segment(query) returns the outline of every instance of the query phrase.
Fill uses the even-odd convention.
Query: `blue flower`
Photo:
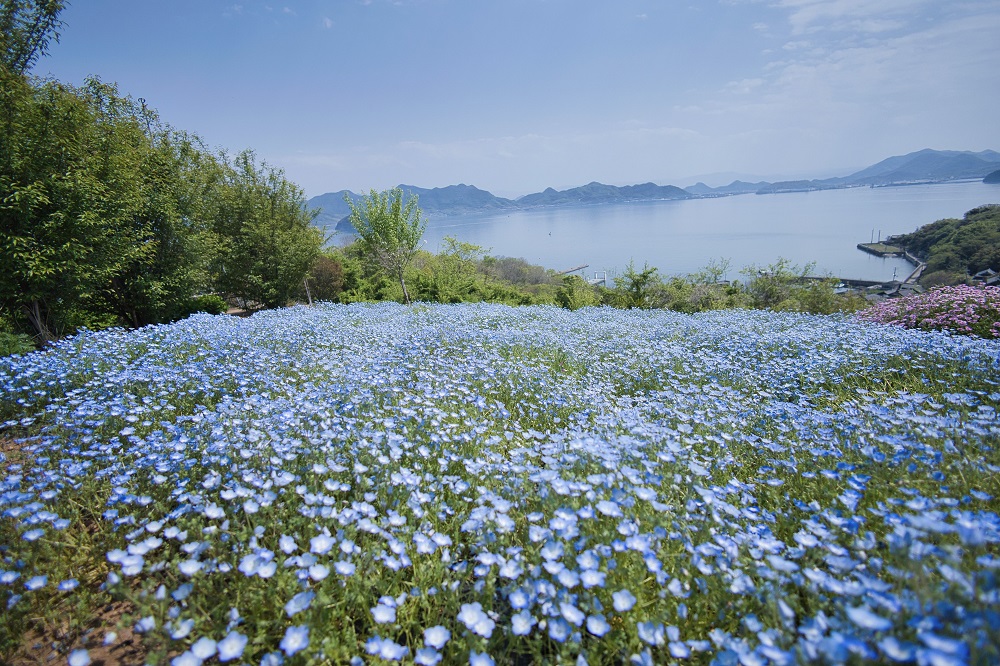
[[[194,655],[189,649],[171,659],[171,666],[201,666],[203,660]]]
[[[193,619],[186,619],[178,622],[170,632],[170,636],[175,640],[180,640],[188,636],[195,626],[195,623]]]
[[[414,659],[415,663],[420,664],[423,666],[434,666],[442,660],[442,655],[434,649],[429,647],[427,648],[422,648],[417,650]]]
[[[219,660],[223,662],[238,658],[242,655],[248,641],[248,637],[235,631],[231,631],[225,638],[218,642],[217,647]]]
[[[202,637],[191,646],[191,652],[199,659],[205,660],[213,656],[217,650],[217,642],[207,637]]]
[[[295,594],[286,604],[284,608],[287,616],[291,617],[309,608],[316,595],[310,590]]]
[[[75,589],[79,586],[79,582],[76,578],[72,578],[61,581],[58,585],[58,589],[61,591],[70,591]]]
[[[292,537],[283,534],[279,539],[279,548],[286,554],[290,554],[294,552],[298,549],[296,542]]]
[[[571,632],[570,626],[566,621],[561,618],[548,620],[548,634],[551,639],[561,643],[565,641],[569,636]]]
[[[512,630],[515,635],[527,635],[531,633],[533,627],[537,622],[531,613],[526,609],[517,613],[512,616]]]
[[[559,606],[561,615],[570,623],[578,627],[582,625],[586,616],[586,615],[572,604],[567,602],[561,602]]]
[[[628,590],[624,589],[612,594],[614,609],[619,612],[626,612],[632,609],[638,599]]]
[[[291,626],[287,628],[279,646],[287,656],[291,656],[306,648],[309,644],[309,627],[305,625]]]
[[[424,629],[424,643],[428,646],[440,650],[448,642],[451,637],[450,630],[440,625]]]
[[[611,628],[603,615],[592,615],[587,618],[586,625],[588,631],[595,636],[600,637],[604,636]]]
[[[648,622],[637,622],[636,626],[639,638],[643,641],[651,645],[656,646],[663,645],[666,639],[665,630],[664,625],[658,623]]]
[[[71,652],[68,658],[68,662],[69,666],[89,666],[91,663],[91,659],[89,653],[86,649],[78,649]]]
[[[385,660],[390,661],[398,661],[404,658],[410,652],[407,647],[400,645],[389,639],[384,639],[378,636],[369,639],[366,643],[366,650],[369,654],[376,655]]]
[[[482,606],[479,602],[474,602],[470,604],[463,604],[457,617],[468,629],[474,633],[487,638],[491,636],[496,623],[483,611]]]
[[[48,580],[46,575],[37,575],[25,581],[24,586],[28,591],[34,591],[46,586]]]
[[[335,544],[335,540],[329,535],[325,534],[321,534],[310,539],[310,552],[320,555],[328,553]]]
[[[886,631],[894,626],[892,622],[872,612],[866,607],[852,607],[848,606],[845,610],[850,620],[860,628],[872,631]]]
[[[376,623],[383,624],[396,622],[396,607],[379,604],[372,608],[371,609],[371,613]]]
[[[478,653],[475,651],[470,651],[469,660],[469,666],[495,666],[495,663],[492,657],[487,653]]]

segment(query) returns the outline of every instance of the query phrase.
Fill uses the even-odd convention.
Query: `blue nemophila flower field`
[[[198,316],[169,326],[81,334],[44,352],[0,360],[1,415],[9,440],[0,489],[0,601],[7,647],[39,617],[76,623],[110,599],[125,600],[127,627],[140,634],[152,660],[174,664],[416,663],[421,664],[579,663],[646,664],[682,661],[723,664],[893,662],[928,664],[995,663],[1000,657],[1000,419],[1000,343],[827,317],[735,311],[685,315],[660,311],[378,304],[287,309],[241,318]],[[69,663],[88,663],[88,653],[66,650]]]

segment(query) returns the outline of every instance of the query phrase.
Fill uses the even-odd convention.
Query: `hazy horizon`
[[[275,5],[265,1],[140,3],[129,0],[90,0],[67,5],[61,39],[32,71],[78,85],[90,74],[118,84],[121,93],[144,99],[171,125],[200,135],[208,145],[233,152],[249,148],[301,186],[309,197],[329,191],[383,189],[402,183],[429,188],[465,183],[511,198],[553,187],[561,190],[595,181],[615,185],[652,182],[683,187],[723,174],[770,180],[842,175],[889,157],[927,148],[977,151],[1000,148],[1000,126],[993,117],[1000,102],[1000,1],[987,0],[951,3],[917,0],[721,0],[699,4],[648,0],[512,0],[502,3],[470,3],[457,0],[305,0]]]

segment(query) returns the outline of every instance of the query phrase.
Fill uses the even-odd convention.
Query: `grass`
[[[107,630],[142,644],[129,658],[181,665],[208,661],[305,664],[394,661],[425,663],[659,663],[675,658],[707,663],[877,662],[902,658],[930,663],[992,663],[998,660],[997,570],[1000,566],[999,342],[882,326],[836,317],[732,311],[688,315],[659,311],[380,304],[299,308],[241,318],[199,316],[168,326],[84,334],[44,352],[0,360],[5,439],[0,506],[0,658],[23,663],[52,651],[98,660]],[[46,637],[34,652],[23,636]]]

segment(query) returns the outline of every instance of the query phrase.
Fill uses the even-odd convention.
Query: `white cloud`
[[[877,28],[882,30],[901,25],[904,18],[918,15],[922,6],[934,5],[933,0],[778,0],[774,6],[790,9],[789,21],[794,35],[830,29],[836,30],[857,29],[858,25],[865,24],[871,29]],[[890,20],[885,17],[896,17]]]
[[[988,110],[1000,107],[1000,82],[995,65],[1000,61],[1000,12],[995,2],[976,5],[952,5],[944,12],[898,18],[904,5],[919,9],[920,2],[832,0],[784,0],[778,4],[788,9],[790,32],[810,37],[787,42],[755,77],[729,82],[699,114],[700,119],[681,113],[677,119],[710,134],[729,132],[735,146],[757,144],[761,155],[771,160],[779,156],[785,161],[770,168],[791,170],[824,164],[855,164],[929,146],[979,150],[996,146],[1000,133]],[[725,168],[742,168],[737,164],[726,164]]]
[[[334,25],[334,21],[328,17],[323,17],[322,22],[323,26],[327,29],[331,29]]]
[[[731,92],[738,94],[747,94],[761,87],[764,83],[764,79],[760,78],[750,78],[731,82],[727,84],[726,89]]]

